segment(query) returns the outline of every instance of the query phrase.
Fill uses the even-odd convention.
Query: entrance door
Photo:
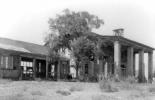
[[[36,65],[35,63],[36,67],[36,77],[39,78],[46,78],[46,61],[44,60],[36,60]]]

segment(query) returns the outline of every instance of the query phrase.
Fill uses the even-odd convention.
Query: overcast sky
[[[22,0],[0,0],[0,37],[5,37],[24,41],[31,42],[39,44],[43,44],[43,39],[45,36],[45,34],[48,30],[48,20],[50,17],[52,18],[66,8],[69,8],[70,10],[77,11],[87,11],[92,14],[99,16],[99,18],[103,19],[105,23],[100,29],[96,31],[97,33],[105,35],[113,35],[112,30],[118,28],[124,28],[125,30],[125,37],[144,43],[150,46],[151,46],[155,47],[155,35],[154,31],[155,23],[155,4],[154,0],[75,0]]]

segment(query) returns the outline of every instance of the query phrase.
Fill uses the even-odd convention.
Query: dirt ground
[[[74,82],[63,82],[43,81],[18,81],[4,80],[0,80],[0,100],[155,100],[155,84],[139,84],[133,83],[135,84],[123,83],[113,83],[113,87],[114,85],[118,90],[118,92],[104,92],[100,90],[98,83],[94,83]]]

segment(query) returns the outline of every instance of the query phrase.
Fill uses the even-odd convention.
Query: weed
[[[67,96],[72,94],[68,91],[62,90],[58,90],[55,92],[64,96]]]

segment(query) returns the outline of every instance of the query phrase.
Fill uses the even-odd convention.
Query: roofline
[[[130,42],[138,45],[152,50],[155,50],[155,48],[149,46],[144,44],[130,39],[120,36],[119,35],[119,39],[123,39]],[[105,37],[110,38],[114,38],[116,36],[106,35],[99,35],[97,36],[102,36],[103,38],[107,38]]]
[[[8,39],[12,41],[20,42],[25,43],[32,44],[40,46],[44,46],[45,45],[38,44],[31,42],[24,41],[20,40],[12,39],[12,38],[0,37],[0,38],[4,39]]]

